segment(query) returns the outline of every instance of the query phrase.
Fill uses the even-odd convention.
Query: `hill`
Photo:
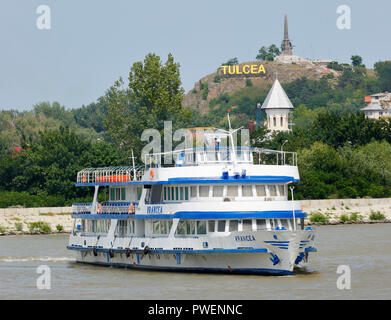
[[[215,99],[224,94],[232,94],[241,89],[250,86],[261,89],[268,89],[272,84],[277,74],[279,80],[282,84],[291,82],[297,79],[305,77],[310,80],[319,80],[325,75],[332,73],[334,79],[340,75],[340,72],[321,66],[310,63],[292,64],[288,64],[272,61],[255,61],[251,62],[245,62],[237,65],[240,71],[244,66],[249,65],[264,66],[266,73],[261,73],[257,75],[232,75],[234,76],[224,75],[223,68],[220,68],[215,72],[205,76],[195,83],[194,88],[185,95],[182,106],[197,110],[202,114],[206,114],[209,110],[210,102]]]

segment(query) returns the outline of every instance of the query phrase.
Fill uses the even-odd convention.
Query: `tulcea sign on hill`
[[[259,64],[255,63],[251,64],[252,63],[248,64],[236,65],[223,65],[220,67],[221,73],[222,71],[222,76],[229,77],[239,76],[246,77],[257,77],[266,75],[266,70],[263,64]]]

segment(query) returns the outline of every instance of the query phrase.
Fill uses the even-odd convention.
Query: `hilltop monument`
[[[277,62],[286,63],[298,63],[304,60],[305,60],[298,56],[293,55],[292,51],[293,47],[290,38],[289,40],[288,27],[288,18],[287,14],[285,14],[284,19],[284,36],[281,47],[281,52],[279,56],[275,57],[275,61]]]
[[[281,48],[282,50],[281,55],[287,55],[291,56],[292,54],[292,44],[289,38],[288,31],[288,18],[287,14],[285,14],[284,21],[284,36]]]

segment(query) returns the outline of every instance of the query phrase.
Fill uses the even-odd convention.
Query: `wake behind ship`
[[[259,274],[292,274],[295,267],[307,264],[309,253],[317,251],[314,247],[315,229],[303,226],[306,213],[302,211],[300,201],[288,200],[288,184],[299,181],[296,153],[234,146],[231,128],[226,134],[231,141],[231,147],[193,148],[174,151],[170,153],[176,161],[173,166],[163,166],[162,158],[169,153],[149,154],[145,156],[145,166],[90,168],[78,172],[76,187],[94,187],[93,203],[79,203],[72,206],[73,229],[67,248],[75,251],[77,262],[142,269],[177,271],[244,273]],[[98,190],[103,187],[110,200],[98,203]]]

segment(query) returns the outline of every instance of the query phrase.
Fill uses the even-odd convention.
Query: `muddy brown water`
[[[290,276],[270,276],[186,273],[143,271],[77,264],[74,259],[74,252],[66,250],[68,235],[6,236],[0,237],[0,299],[184,299],[194,300],[201,299],[338,299],[391,299],[391,224],[366,224],[364,225],[352,225],[318,226],[316,246],[319,252],[310,254],[310,266],[305,270]],[[336,272],[339,265],[349,266],[351,273],[351,289],[345,290],[338,289],[337,280],[341,275]],[[40,276],[36,269],[41,265],[50,266],[50,289],[37,289],[37,280]]]

